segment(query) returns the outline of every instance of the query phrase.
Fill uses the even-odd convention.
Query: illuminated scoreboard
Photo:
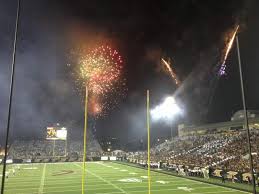
[[[67,138],[67,129],[63,127],[62,128],[60,127],[47,127],[47,132],[46,139],[49,140],[66,140]]]

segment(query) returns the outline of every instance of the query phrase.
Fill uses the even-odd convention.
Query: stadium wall
[[[214,123],[201,125],[195,126],[194,125],[186,126],[183,124],[179,125],[178,128],[178,136],[182,137],[183,136],[202,135],[204,135],[214,133],[219,133],[226,132],[230,130],[242,130],[245,128],[244,125],[244,120],[231,120],[233,121]],[[259,118],[250,118],[249,121],[249,125],[250,129],[258,129],[259,127]]]

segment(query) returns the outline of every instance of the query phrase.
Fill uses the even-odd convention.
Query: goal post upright
[[[86,193],[85,192],[85,184],[86,168],[86,149],[87,133],[87,126],[88,118],[87,120],[88,114],[88,89],[86,84],[85,91],[85,96],[84,113],[84,130],[83,139],[84,137],[83,144],[83,164],[82,181],[82,194]]]
[[[147,98],[146,107],[147,105],[146,109],[146,113],[147,129],[147,145],[148,143],[147,147],[148,157],[147,161],[148,169],[148,194],[151,194],[151,184],[150,169],[150,112],[149,108],[150,98],[149,90],[147,90]]]

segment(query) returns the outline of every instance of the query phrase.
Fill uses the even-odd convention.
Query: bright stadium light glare
[[[67,130],[66,129],[63,129],[55,131],[57,132],[56,135],[58,139],[66,140],[67,136]]]
[[[172,121],[175,117],[177,115],[181,114],[182,112],[180,108],[175,101],[176,100],[172,97],[167,97],[162,104],[161,104],[157,106],[153,109],[151,111],[151,118],[155,121],[163,120],[166,121]]]

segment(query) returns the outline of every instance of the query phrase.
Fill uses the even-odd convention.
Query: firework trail
[[[225,63],[229,53],[232,47],[236,34],[239,28],[239,24],[235,29],[233,34],[230,40],[227,45],[225,54],[224,56],[222,65],[220,66],[219,73],[220,76],[225,75],[226,71],[226,65]]]
[[[170,65],[167,61],[162,58],[163,59],[161,59],[163,63],[166,68],[166,69],[174,81],[175,81],[176,85],[179,85],[180,83],[180,82],[177,77],[173,70],[172,69]]]
[[[125,83],[125,79],[122,78],[123,64],[122,58],[119,54],[117,50],[112,49],[111,47],[102,45],[84,55],[85,52],[82,50],[77,58],[78,64],[75,68],[75,72],[73,73],[75,78],[75,82],[79,91],[83,91],[86,85],[89,91],[89,113],[93,116],[102,116],[109,109],[115,107],[118,102],[118,97],[123,96],[126,89]]]

